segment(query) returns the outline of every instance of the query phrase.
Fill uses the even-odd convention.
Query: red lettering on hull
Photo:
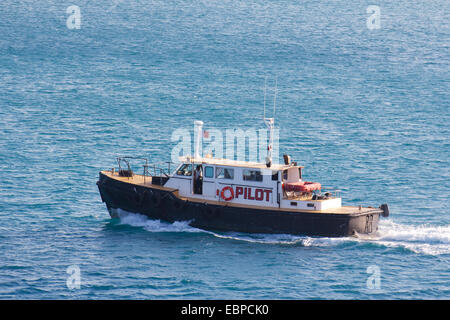
[[[246,187],[236,186],[235,191],[235,198],[238,199],[240,195],[241,196],[245,199],[251,200],[262,201],[264,200],[264,194],[266,195],[265,197],[265,201],[269,202],[270,200],[270,196],[273,190],[257,188],[253,191],[251,187]]]
[[[252,191],[251,188],[248,188],[248,194],[247,195],[249,200],[255,200],[255,198],[251,195]]]
[[[236,186],[238,187],[236,187],[235,198],[238,198],[240,194],[241,196],[243,193],[243,187]]]
[[[256,189],[255,192],[255,199],[259,201],[262,201],[263,199],[263,190],[261,189]]]
[[[269,201],[271,192],[273,191],[269,190],[264,190],[264,191],[266,194],[266,201]]]

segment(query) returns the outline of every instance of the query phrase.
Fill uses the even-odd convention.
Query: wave
[[[298,236],[287,234],[252,234],[237,232],[215,232],[196,228],[189,225],[190,221],[178,221],[171,223],[153,219],[141,214],[133,213],[121,209],[117,209],[117,214],[120,220],[120,223],[136,227],[140,227],[150,232],[188,232],[203,233],[211,235],[217,238],[248,242],[253,243],[288,245],[311,246],[322,246],[327,245],[328,242],[342,242],[344,238],[314,238],[303,236]]]
[[[336,246],[347,243],[359,243],[363,244],[370,243],[380,245],[387,247],[401,247],[416,253],[434,255],[450,254],[450,225],[444,226],[422,225],[417,226],[400,224],[389,220],[384,220],[380,221],[379,229],[377,234],[372,236],[361,235],[354,237],[333,238],[325,237],[317,237],[299,236],[287,234],[252,234],[236,232],[216,232],[208,231],[196,228],[189,225],[190,221],[178,221],[170,223],[159,220],[153,220],[144,215],[127,212],[119,209],[118,213],[121,223],[137,227],[141,227],[150,232],[179,232],[202,233],[209,234],[217,238],[254,243],[277,245],[287,245],[309,247],[319,247]]]
[[[419,226],[399,224],[390,220],[380,221],[378,236],[372,240],[379,244],[389,247],[402,247],[416,253],[420,253],[434,255],[450,254],[450,225],[443,226],[423,225],[417,225]]]
[[[265,244],[278,245],[295,246],[312,247],[316,246],[319,247],[337,245],[348,241],[348,238],[334,238],[301,236],[292,235],[288,234],[254,234],[231,232],[220,233],[212,232],[207,232],[218,238],[254,243]]]
[[[159,220],[155,220],[151,219],[144,215],[140,214],[132,213],[119,209],[118,208],[117,213],[121,224],[124,224],[136,227],[141,227],[146,230],[150,232],[204,232],[203,230],[195,228],[189,225],[190,221],[177,221],[173,223],[170,223]]]
[[[336,246],[348,243],[358,243],[363,244],[370,243],[380,245],[387,247],[400,247],[419,254],[435,255],[450,254],[450,225],[444,226],[422,225],[417,226],[400,224],[394,222],[390,220],[380,221],[378,233],[370,236],[362,235],[354,237],[333,238],[325,237],[316,237],[298,236],[283,234],[261,234],[229,233],[225,234],[211,233],[216,237],[257,243],[291,245],[298,245],[308,247],[319,247]]]

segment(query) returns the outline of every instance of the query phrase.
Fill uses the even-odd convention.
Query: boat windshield
[[[176,171],[177,175],[188,176],[192,176],[192,164],[184,164]]]

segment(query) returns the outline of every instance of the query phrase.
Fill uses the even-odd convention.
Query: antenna
[[[276,75],[275,84],[275,88],[274,99],[273,114],[273,119],[275,116],[276,103],[277,91],[277,77]]]
[[[194,159],[200,158],[200,146],[202,138],[202,130],[203,122],[201,121],[196,120],[195,122],[194,120],[194,135],[196,140],[195,142],[194,155]],[[196,137],[195,134],[195,128],[197,132]]]
[[[263,119],[265,119],[265,114],[266,100],[266,96],[267,80],[267,75],[265,78],[264,94],[264,114]]]
[[[273,117],[271,118],[266,118],[265,113],[266,90],[266,80],[265,83],[264,106],[264,117],[263,119],[269,131],[269,143],[267,148],[266,165],[267,167],[271,167],[272,161],[273,138],[274,122],[275,113],[276,107],[277,84],[277,78],[276,76],[275,87],[274,100],[273,113]],[[267,76],[266,79],[267,81]]]

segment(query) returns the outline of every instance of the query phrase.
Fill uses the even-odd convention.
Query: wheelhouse
[[[337,195],[329,192],[325,195],[321,193],[321,184],[302,181],[302,174],[303,166],[299,166],[295,163],[285,164],[273,164],[269,167],[263,163],[246,162],[223,159],[208,158],[183,157],[181,161],[164,186],[177,189],[180,195],[184,197],[203,199],[207,201],[214,201],[255,206],[261,206],[310,210],[320,210],[324,208],[338,207],[342,204],[340,199]]]

